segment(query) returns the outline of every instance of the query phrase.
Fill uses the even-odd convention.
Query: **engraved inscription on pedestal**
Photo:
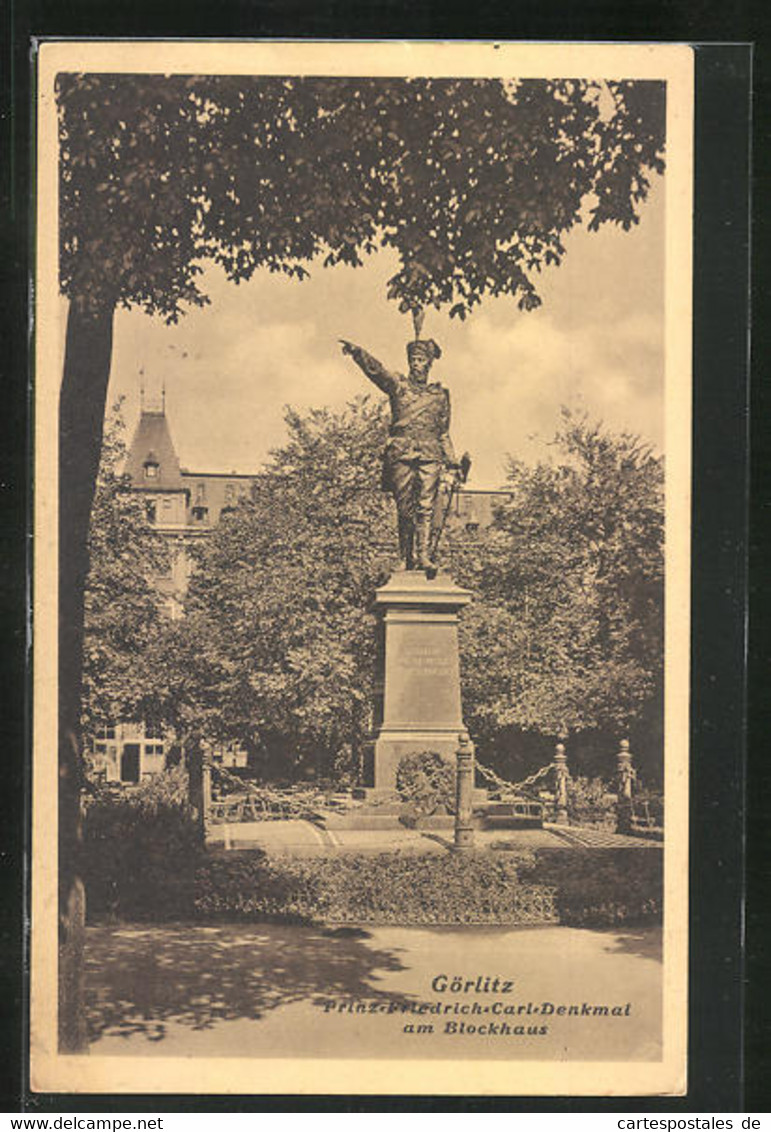
[[[384,713],[384,727],[451,727],[456,731],[462,725],[457,630],[457,614],[422,610],[386,612],[386,675]]]

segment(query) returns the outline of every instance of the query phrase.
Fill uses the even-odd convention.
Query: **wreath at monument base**
[[[404,756],[400,761],[396,771],[396,788],[402,801],[409,806],[416,817],[430,816],[437,813],[454,813],[455,805],[455,773],[452,765],[437,752],[428,750]]]

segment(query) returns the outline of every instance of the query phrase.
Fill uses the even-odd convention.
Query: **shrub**
[[[87,802],[84,826],[84,871],[89,915],[109,915],[140,919],[171,919],[190,915],[194,906],[196,864],[202,852],[197,826],[186,799],[186,774],[180,767],[156,777],[136,790],[116,796],[102,790]]]
[[[598,828],[613,829],[616,824],[616,796],[609,793],[606,783],[600,778],[577,777],[569,779],[567,803],[568,819],[571,824]]]
[[[663,827],[664,821],[664,798],[662,794],[641,786],[636,781],[633,796],[633,809],[638,818],[648,817],[655,826]]]
[[[429,816],[439,811],[454,812],[455,798],[455,775],[453,767],[437,753],[430,750],[406,756],[400,760],[396,773],[396,788],[403,802],[409,806],[415,816]]]
[[[531,866],[524,866],[521,871],[522,881],[555,887],[559,921],[565,925],[595,927],[660,920],[663,907],[663,852],[653,848],[538,850]]]
[[[188,773],[183,763],[178,763],[162,772],[144,780],[127,796],[135,806],[151,813],[162,807],[178,809],[186,814],[191,814],[189,802],[190,790]]]

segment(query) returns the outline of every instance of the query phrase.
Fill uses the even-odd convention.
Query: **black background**
[[[769,383],[762,366],[769,329],[766,310],[768,163],[768,10],[748,3],[567,3],[476,0],[460,9],[438,2],[246,0],[132,0],[131,6],[92,0],[14,0],[4,9],[2,202],[3,335],[0,361],[4,438],[0,451],[2,622],[2,777],[0,953],[0,1107],[6,1112],[241,1111],[470,1111],[765,1112],[770,1103],[764,942],[768,947],[771,798],[765,764],[769,733],[766,589],[771,472],[768,417]],[[32,502],[28,295],[33,218],[31,37],[93,37],[201,37],[414,38],[691,42],[699,45],[696,56],[696,205],[694,263],[694,430],[690,1048],[688,1096],[681,1098],[451,1098],[79,1096],[32,1095],[27,1091],[24,905],[28,843],[29,765],[29,685],[26,612],[28,517]],[[750,139],[754,140],[753,331],[752,423],[748,380]],[[749,494],[749,431],[752,435],[752,498]]]

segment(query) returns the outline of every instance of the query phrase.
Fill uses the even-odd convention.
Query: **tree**
[[[200,736],[214,742],[234,738],[250,745],[263,772],[287,778],[301,770],[338,773],[356,770],[361,743],[367,732],[374,672],[375,632],[371,603],[376,585],[385,580],[398,557],[391,504],[379,490],[379,458],[386,432],[383,409],[362,397],[341,413],[317,409],[304,416],[289,410],[286,417],[289,438],[260,476],[253,496],[225,517],[199,551],[181,632],[195,643],[196,660],[185,659],[186,702]]]
[[[195,282],[204,259],[218,262],[236,283],[262,267],[303,278],[311,261],[356,264],[381,245],[396,248],[401,264],[387,292],[405,311],[431,304],[462,317],[486,294],[511,294],[525,310],[538,303],[533,274],[564,255],[563,236],[579,219],[583,205],[593,199],[592,228],[611,221],[629,228],[646,196],[649,174],[663,169],[664,85],[651,82],[525,81],[396,79],[382,80],[63,74],[59,76],[61,285],[69,306],[60,412],[60,934],[63,941],[60,975],[82,944],[83,889],[74,866],[79,846],[80,716],[84,584],[88,570],[87,531],[98,468],[116,305],[135,305],[174,322],[187,305],[207,301]],[[79,1006],[71,1007],[68,986],[77,997],[77,978],[60,977],[61,1049],[81,1049],[84,1039]]]
[[[140,720],[153,717],[154,681],[152,661],[168,624],[160,582],[170,572],[171,560],[168,544],[148,523],[143,501],[131,489],[130,479],[121,471],[126,456],[124,423],[120,403],[114,407],[105,432],[100,469],[91,517],[89,536],[90,567],[85,590],[84,677],[82,712],[84,736],[93,738],[97,729],[124,719]]]
[[[511,495],[497,513],[495,524],[472,554],[458,546],[454,557],[457,576],[480,596],[461,624],[464,676],[472,730],[495,745],[506,728],[555,736],[602,730],[619,738],[661,705],[663,670],[663,462],[635,434],[618,434],[566,410],[553,442],[554,456],[533,466],[511,460],[508,479]]]

